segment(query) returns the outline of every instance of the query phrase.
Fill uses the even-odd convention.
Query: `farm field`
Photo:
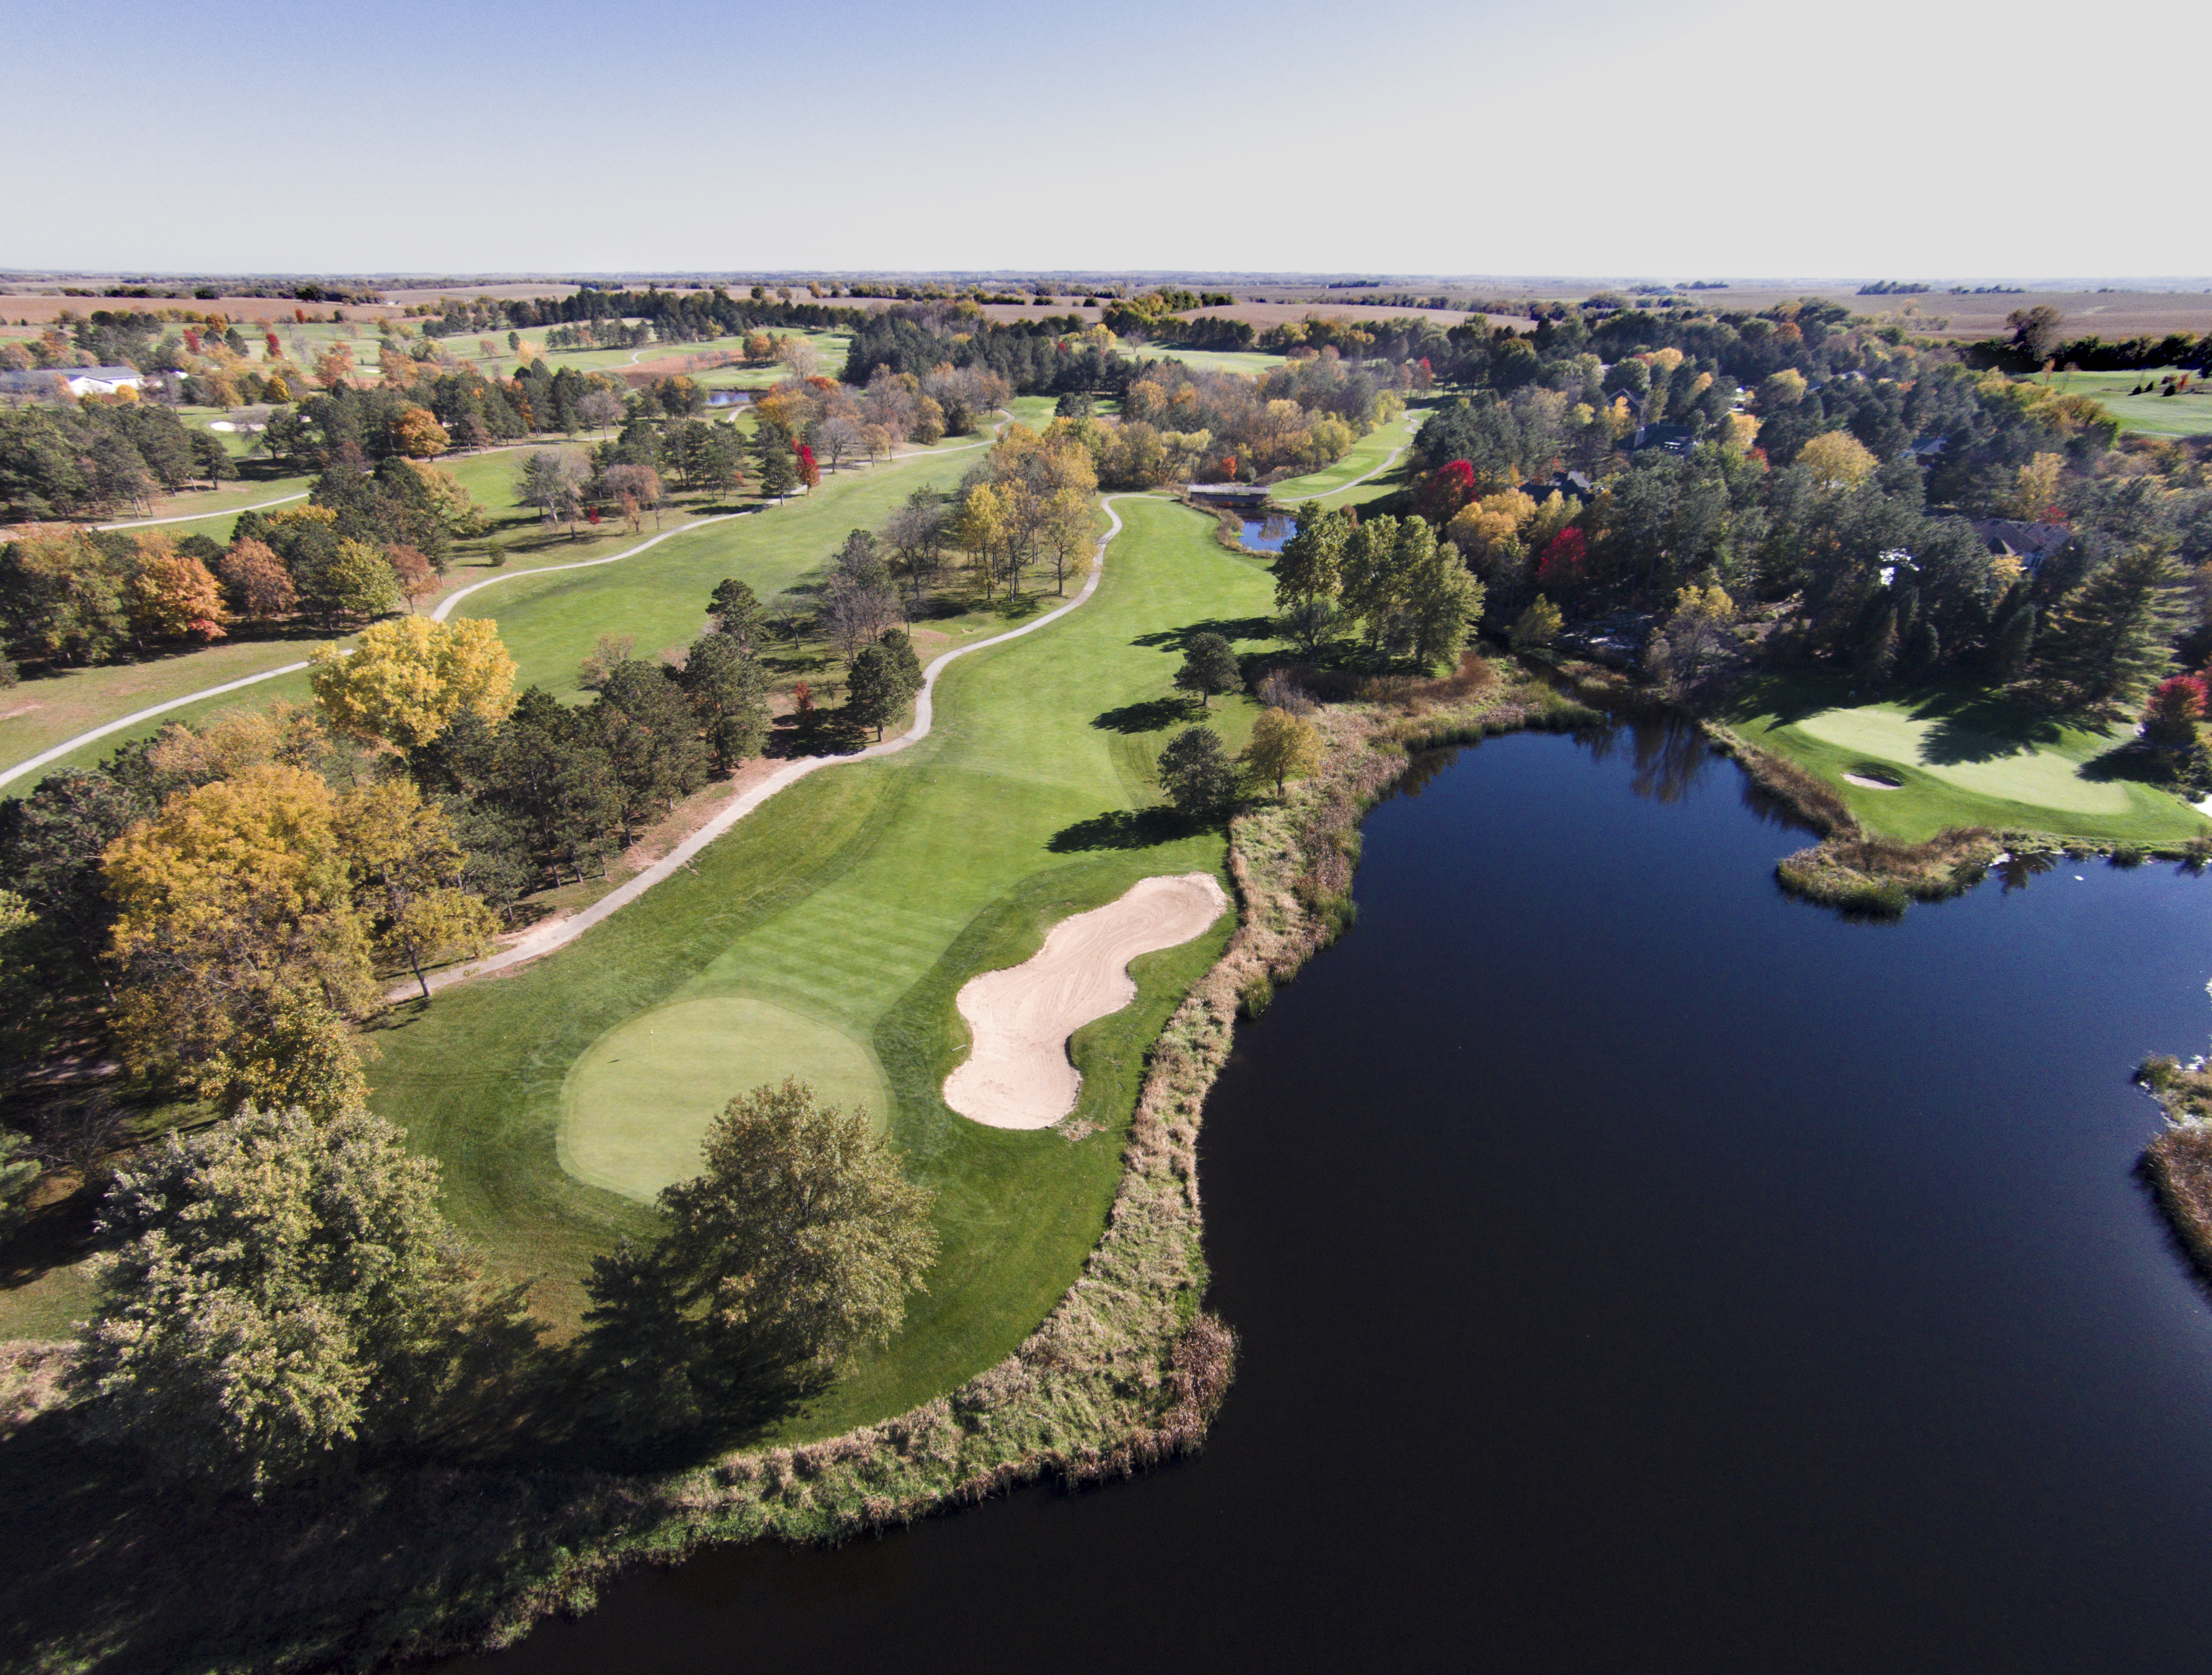
[[[2183,376],[2183,368],[2168,367],[2150,371],[2057,373],[2048,379],[2053,387],[2068,393],[2091,395],[2121,422],[2126,434],[2156,437],[2176,437],[2212,434],[2212,383],[2206,383],[2201,373],[2191,373],[2191,387],[2172,397],[2161,396],[2157,388],[2160,379]],[[2147,384],[2152,387],[2145,393],[2131,395],[2128,392]]]
[[[536,1298],[550,1319],[574,1321],[589,1258],[647,1223],[636,1196],[668,1163],[649,1127],[607,1111],[630,1094],[611,1060],[637,1049],[638,1019],[667,1016],[678,1026],[653,1050],[679,1053],[708,1093],[781,1062],[863,1089],[872,1074],[891,1100],[890,1130],[915,1175],[935,1190],[943,1254],[902,1334],[784,1427],[789,1438],[830,1434],[945,1389],[1012,1349],[1072,1280],[1102,1228],[1143,1054],[1182,988],[1216,958],[1228,927],[1136,963],[1138,1003],[1078,1034],[1073,1052],[1086,1080],[1076,1117],[1099,1128],[1085,1138],[985,1128],[952,1116],[938,1094],[964,1039],[953,998],[968,975],[1020,962],[1061,917],[1112,901],[1139,877],[1220,867],[1221,836],[1152,814],[1151,760],[1180,722],[1169,686],[1182,634],[1204,625],[1249,643],[1264,634],[1272,586],[1265,567],[1214,545],[1209,521],[1159,499],[1126,497],[1101,587],[1088,604],[1042,632],[952,666],[938,687],[936,730],[902,756],[815,774],[768,803],[680,873],[570,946],[512,977],[446,990],[379,1032],[376,1103],[445,1166],[447,1212],[507,1271],[542,1276]],[[564,1132],[571,1157],[587,1142],[600,1180],[627,1176],[629,1195],[588,1184],[562,1167]],[[1255,711],[1243,698],[1216,703],[1208,719],[1239,749]],[[672,1104],[657,1074],[635,1096],[690,1128],[703,1114]]]
[[[2082,731],[1968,688],[1942,688],[1881,703],[1854,702],[1840,681],[1771,677],[1751,687],[1723,718],[1752,742],[1816,773],[1833,786],[1870,833],[1911,841],[1923,841],[1947,828],[1973,826],[2043,832],[2063,838],[2146,844],[2179,843],[2211,829],[2204,817],[2163,789],[2100,773],[2098,760],[2134,737],[2125,724],[2104,731]],[[1845,774],[1898,781],[1897,789],[1881,789],[1845,780]]]

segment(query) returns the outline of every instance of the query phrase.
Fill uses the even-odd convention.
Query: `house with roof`
[[[16,398],[57,397],[64,394],[74,398],[88,394],[113,395],[125,389],[141,391],[146,383],[145,374],[128,366],[96,366],[49,368],[0,373],[0,396]]]
[[[1990,554],[2013,556],[2031,572],[2052,555],[2063,549],[2072,539],[2071,527],[2064,524],[2007,519],[1972,519],[1972,529],[1984,540]]]

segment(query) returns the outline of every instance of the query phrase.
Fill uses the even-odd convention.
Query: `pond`
[[[1296,527],[1292,519],[1279,514],[1273,514],[1262,519],[1245,518],[1243,521],[1242,545],[1247,551],[1276,553],[1279,552]]]
[[[750,405],[757,392],[746,390],[714,389],[707,391],[706,404],[710,408],[721,408]]]
[[[2130,1670],[2201,1668],[2212,1637],[2212,1313],[2132,1170],[2159,1118],[2127,1077],[2147,1051],[2199,1047],[2210,1025],[2212,880],[2080,862],[1869,925],[1783,898],[1771,865],[1800,843],[1693,735],[1625,729],[1598,740],[1516,736],[1431,760],[1367,821],[1357,926],[1248,1027],[1209,1106],[1202,1146],[1213,1305],[1242,1334],[1239,1375],[1201,1457],[1081,1495],[1043,1488],[835,1551],[742,1549],[616,1583],[593,1615],[540,1628],[518,1651],[452,1666],[487,1673],[851,1667],[870,1660],[931,1669]]]

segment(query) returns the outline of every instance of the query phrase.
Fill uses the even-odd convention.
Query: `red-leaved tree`
[[[1469,461],[1461,459],[1450,461],[1431,473],[1422,483],[1419,507],[1423,516],[1433,525],[1443,526],[1475,496],[1474,472]]]
[[[2196,741],[2197,724],[2205,718],[2212,695],[2212,684],[2204,674],[2176,676],[2160,683],[2152,692],[2142,717],[2144,736],[2154,743],[2176,748],[2189,745]]]
[[[797,472],[799,480],[810,489],[817,487],[820,482],[821,474],[813,452],[809,446],[802,442],[796,446],[795,452]]]
[[[1559,531],[1541,550],[1538,557],[1537,577],[1540,586],[1547,589],[1577,586],[1585,579],[1587,561],[1587,543],[1582,530],[1571,526]]]

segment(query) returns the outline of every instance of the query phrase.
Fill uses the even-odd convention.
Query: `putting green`
[[[662,1186],[699,1173],[701,1141],[710,1121],[738,1093],[794,1075],[810,1082],[827,1101],[845,1107],[865,1102],[880,1132],[886,1126],[891,1102],[872,1053],[862,1045],[829,1024],[765,1001],[727,997],[683,1000],[639,1014],[604,1035],[580,1058],[567,1077],[557,1144],[562,1167],[580,1180],[639,1201],[651,1202]]]
[[[1941,724],[1885,707],[1871,707],[1824,711],[1794,723],[1795,730],[1828,743],[1904,765],[1975,794],[2075,813],[2106,815],[2127,813],[2130,805],[2126,786],[2117,781],[2095,782],[2081,777],[2078,762],[2065,755],[2017,741],[1962,734],[1947,729],[1943,755],[1976,754],[1983,759],[1961,761],[1931,760],[1926,745]]]

